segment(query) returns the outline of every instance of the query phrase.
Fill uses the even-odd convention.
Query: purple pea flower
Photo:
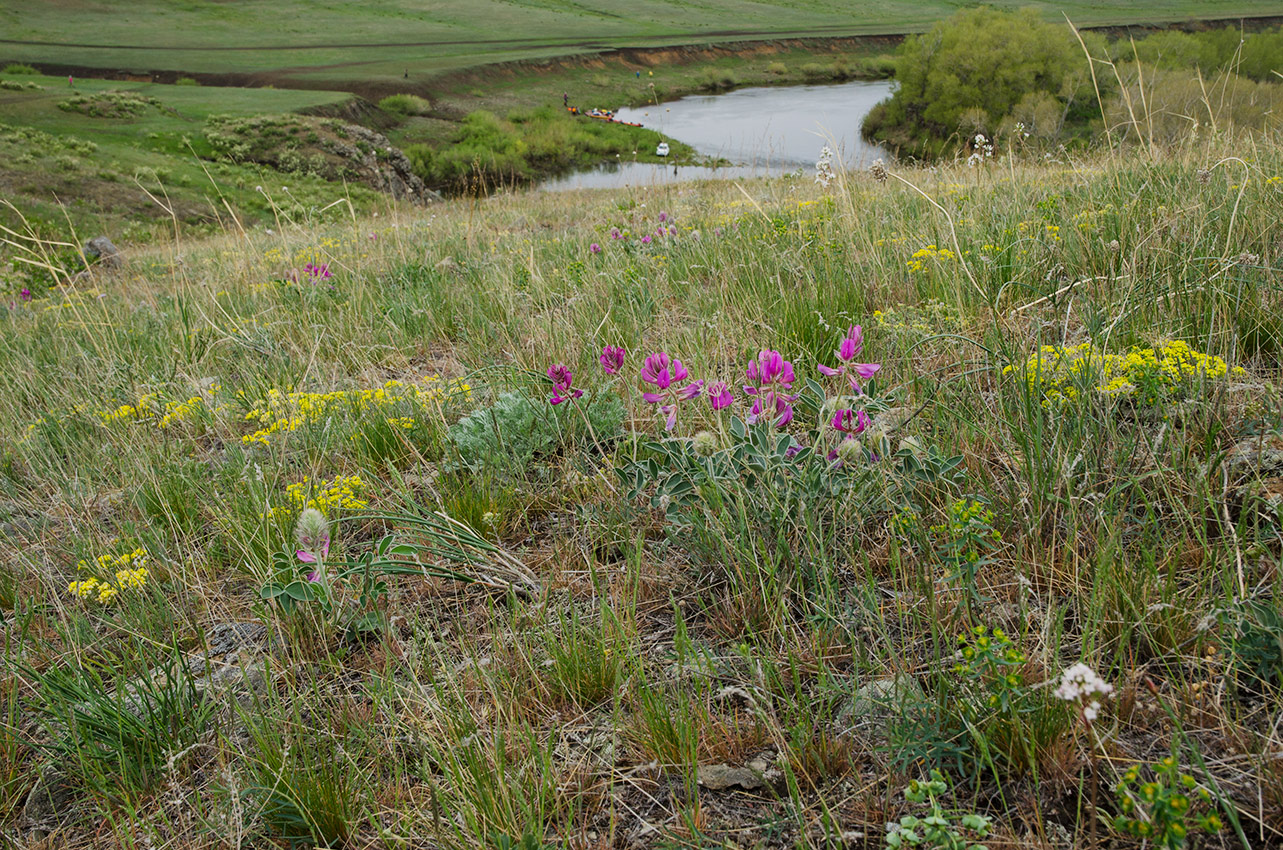
[[[703,380],[697,380],[680,387],[676,386],[689,377],[689,372],[679,360],[672,359],[667,353],[659,352],[646,357],[641,373],[642,380],[661,391],[643,393],[643,400],[648,403],[660,405],[659,410],[666,418],[666,430],[670,431],[676,426],[677,408],[679,403],[696,397],[702,392],[704,384]]]
[[[756,422],[765,415],[774,415],[774,424],[777,429],[783,429],[794,419],[794,412],[791,402],[797,397],[774,394],[770,396],[761,396],[755,400],[750,410],[750,422]]]
[[[20,291],[19,296],[20,300],[24,302],[29,302],[32,298],[32,294],[29,288],[24,288]]]
[[[718,411],[729,407],[734,401],[734,396],[729,386],[723,381],[716,381],[707,385],[707,393],[712,409]]]
[[[784,359],[778,351],[763,349],[747,369],[746,374],[749,384],[744,386],[744,393],[756,397],[749,414],[750,424],[765,415],[774,415],[776,428],[782,428],[793,420],[792,402],[796,400],[796,396],[787,393],[796,379],[792,364]]]
[[[662,223],[668,221],[668,215],[665,211],[661,211],[658,216],[658,221]]]
[[[603,347],[601,355],[599,357],[599,362],[606,373],[610,375],[616,375],[622,368],[626,354],[626,349],[622,346],[615,346],[607,345]]]
[[[319,541],[319,546],[315,543],[308,541],[311,546],[311,549],[300,549],[296,551],[296,556],[300,562],[307,563],[316,563],[318,559],[315,553],[319,548],[319,553],[321,558],[327,557],[330,546],[330,538],[327,532]],[[307,578],[309,582],[313,582],[317,580],[317,573],[314,571],[308,573]]]
[[[747,367],[746,376],[750,384],[744,387],[745,393],[753,395],[778,389],[789,390],[796,379],[791,362],[785,360],[777,350],[762,350],[754,361]]]
[[[831,423],[833,428],[846,434],[860,434],[869,427],[870,420],[865,410],[854,410],[845,408],[836,410]]]
[[[647,235],[642,237],[640,241],[644,244],[650,244],[652,241],[652,237],[649,235]]]
[[[831,377],[844,375],[849,368],[852,374],[846,376],[853,391],[858,395],[862,392],[860,380],[868,380],[880,369],[881,363],[859,363],[851,362],[862,352],[863,344],[862,325],[852,325],[835,353],[841,363],[836,369],[819,363],[816,368],[824,375]]]
[[[553,383],[554,387],[553,394],[550,399],[550,404],[557,405],[568,400],[580,398],[583,394],[582,389],[572,389],[573,377],[572,371],[563,364],[558,364],[549,367],[546,374]]]
[[[620,240],[624,238],[622,233],[618,227],[612,227],[610,233],[611,239],[616,241]]]
[[[595,254],[601,253],[602,249],[599,243],[592,242],[589,247],[590,253]]]
[[[678,232],[676,227],[674,225],[670,225],[668,231],[670,236],[676,236]]]

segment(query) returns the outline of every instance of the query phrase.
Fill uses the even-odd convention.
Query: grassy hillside
[[[300,84],[346,88],[335,81],[396,82],[408,71],[414,84],[445,71],[516,59],[538,59],[617,47],[795,36],[821,37],[869,33],[900,33],[924,29],[966,4],[941,0],[930,2],[880,2],[853,12],[849,5],[821,0],[764,3],[759,0],[712,0],[695,4],[653,0],[613,0],[590,4],[536,0],[473,0],[427,7],[409,0],[381,0],[351,4],[302,0],[237,2],[145,0],[123,4],[68,2],[35,4],[6,0],[0,3],[0,59],[126,69],[260,74],[282,86]],[[1244,0],[1214,0],[1196,3],[1183,0],[1148,5],[1141,14],[1145,23],[1277,14],[1277,4]],[[1081,24],[1139,23],[1136,4],[1110,0],[1106,2],[1035,3],[1057,19],[1063,10]],[[1015,1],[995,4],[1011,8],[1029,4]]]
[[[338,92],[221,88],[77,79],[73,89],[63,77],[0,73],[0,194],[21,207],[30,218],[58,230],[70,221],[78,227],[106,230],[129,241],[148,241],[156,231],[172,231],[172,217],[189,226],[213,228],[234,213],[250,221],[271,220],[279,210],[290,216],[315,215],[344,195],[359,211],[369,212],[382,205],[381,194],[358,185],[346,187],[309,174],[293,173],[215,159],[216,152],[205,138],[206,122],[212,116],[244,117],[298,111],[341,104],[351,96]],[[331,207],[328,216],[351,215],[350,211]],[[11,228],[16,220],[0,214]]]
[[[0,317],[0,603],[6,634],[0,677],[0,824],[54,846],[607,847],[883,847],[887,822],[934,816],[987,847],[1141,847],[1141,836],[1206,847],[1267,847],[1283,829],[1283,789],[1274,730],[1283,695],[1280,559],[1283,139],[1200,135],[1169,148],[1058,159],[1001,150],[983,164],[758,182],[455,202],[332,226],[308,225],[171,245],[47,292],[9,293]],[[34,262],[54,262],[60,247],[12,237]],[[1061,682],[1080,661],[1102,678]],[[771,412],[751,423],[754,398]]]

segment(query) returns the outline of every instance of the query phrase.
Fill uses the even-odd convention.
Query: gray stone
[[[767,786],[762,774],[747,767],[735,767],[724,764],[703,765],[698,768],[697,780],[700,785],[713,791],[723,791],[735,788],[747,791],[757,790]]]
[[[47,763],[39,769],[35,783],[29,792],[22,811],[19,827],[25,831],[47,834],[50,829],[64,823],[71,816],[74,797],[74,788],[65,774],[54,763]]]
[[[106,236],[98,236],[87,241],[84,246],[84,253],[87,258],[97,261],[97,265],[110,270],[121,268],[123,258],[118,248]]]
[[[443,200],[439,194],[428,188],[414,172],[410,160],[383,135],[360,125],[346,124],[343,128],[343,139],[336,139],[332,144],[332,152],[348,161],[357,171],[363,182],[398,199],[421,205]]]
[[[876,730],[884,733],[889,720],[902,712],[907,705],[925,700],[925,694],[914,678],[906,674],[899,674],[892,677],[874,680],[857,689],[850,700],[838,713],[838,721],[848,727],[872,727]]]
[[[1225,462],[1228,471],[1232,479],[1237,481],[1250,476],[1258,476],[1277,475],[1283,472],[1283,436],[1276,434],[1263,434],[1243,439],[1227,452]]]
[[[266,649],[269,641],[268,630],[264,624],[257,622],[226,622],[213,625],[205,633],[208,655],[212,658],[224,656],[242,649]]]

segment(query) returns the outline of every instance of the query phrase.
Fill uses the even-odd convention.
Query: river
[[[607,164],[543,182],[540,188],[552,191],[583,188],[615,188],[713,178],[739,178],[782,174],[797,171],[813,172],[821,150],[827,143],[848,167],[858,168],[889,157],[884,150],[861,139],[860,125],[872,106],[891,95],[893,83],[886,81],[858,81],[839,84],[744,88],[722,94],[691,96],[652,106],[618,109],[619,120],[639,123],[694,147],[702,155],[735,163],[724,167],[680,166],[635,162]]]

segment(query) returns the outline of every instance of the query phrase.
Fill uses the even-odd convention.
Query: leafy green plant
[[[1283,686],[1283,617],[1274,605],[1249,599],[1220,612],[1219,618],[1226,633],[1238,685],[1248,692],[1260,692],[1268,688]]]
[[[909,802],[927,806],[926,816],[905,815],[896,824],[888,824],[885,846],[891,848],[917,847],[944,850],[986,850],[986,846],[974,841],[987,837],[991,827],[990,819],[979,814],[950,812],[941,805],[938,798],[949,790],[947,777],[938,770],[932,770],[928,781],[912,780],[903,793]]]
[[[1025,679],[1024,668],[1028,660],[1000,628],[991,630],[982,625],[959,637],[959,661],[954,670],[961,683],[952,703],[971,739],[969,751],[974,763],[996,765],[1015,771],[1033,770],[1042,751],[1060,739],[1069,724],[1069,716],[1060,703],[1047,700],[1045,693],[1030,686]]]
[[[617,437],[623,422],[623,404],[617,396],[606,395],[578,400],[574,405],[583,416],[583,421],[576,414],[532,399],[524,393],[510,392],[501,395],[489,406],[475,410],[450,427],[447,436],[458,464],[474,472],[484,468],[516,477],[525,475],[534,461],[548,456],[569,441],[585,439],[602,443]]]
[[[976,500],[963,498],[953,501],[946,509],[945,521],[930,528],[935,553],[941,563],[951,570],[946,579],[960,585],[967,592],[968,604],[982,602],[976,582],[980,570],[993,561],[988,555],[1001,541],[1001,534],[993,527],[994,513]]]
[[[1223,824],[1212,804],[1212,795],[1192,777],[1181,772],[1175,757],[1168,756],[1157,765],[1151,781],[1142,781],[1141,769],[1135,765],[1126,771],[1115,789],[1120,814],[1114,819],[1114,827],[1124,834],[1153,843],[1157,847],[1177,850],[1186,846],[1192,831],[1219,832]]]

